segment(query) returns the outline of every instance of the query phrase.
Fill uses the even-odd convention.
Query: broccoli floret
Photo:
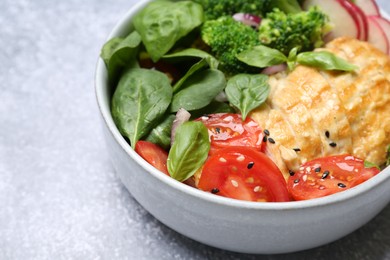
[[[263,16],[265,10],[271,0],[192,0],[202,5],[204,9],[206,20],[211,20],[219,18],[223,16],[230,16],[236,13],[247,13],[260,16]]]
[[[293,47],[298,47],[300,52],[305,51],[310,51],[315,48],[320,47],[324,44],[323,40],[323,36],[330,31],[329,19],[327,15],[322,12],[316,7],[313,7],[305,12],[294,13],[286,14],[278,9],[275,9],[271,12],[267,14],[266,19],[262,20],[259,30],[259,39],[261,43],[269,47],[277,49],[287,55]]]
[[[247,49],[259,44],[258,33],[251,27],[238,22],[229,16],[224,16],[214,20],[205,21],[201,29],[201,34],[202,40],[210,47],[212,54],[220,61],[220,69],[228,75],[231,74],[248,72],[249,73],[259,70],[251,67],[240,61],[236,57],[237,54]]]

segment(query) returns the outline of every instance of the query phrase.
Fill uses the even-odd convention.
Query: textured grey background
[[[390,259],[390,205],[372,221],[354,233],[334,243],[315,249],[288,255],[268,256],[245,255],[223,251],[203,245],[182,236],[161,224],[143,209],[131,196],[117,178],[105,149],[94,93],[94,70],[100,49],[112,27],[136,1],[132,0],[87,0],[83,1],[69,0],[64,1],[36,0],[1,0],[0,21],[0,259],[256,259]],[[390,12],[390,2],[381,0],[380,5]]]

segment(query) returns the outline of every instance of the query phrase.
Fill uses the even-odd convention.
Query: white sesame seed
[[[241,162],[245,160],[245,156],[241,155],[238,157],[237,156],[237,161],[240,161]]]
[[[311,170],[311,167],[309,166],[307,167],[305,168],[307,169],[305,169],[308,174]]]
[[[303,181],[306,181],[308,176],[306,175],[305,175],[302,177]]]
[[[260,186],[256,186],[253,190],[254,192],[258,192],[262,189],[261,188]]]
[[[238,187],[238,182],[234,180],[231,180],[231,182],[234,187]]]
[[[222,157],[221,157],[220,156],[219,161],[224,163],[228,161],[224,158]]]
[[[204,121],[208,120],[210,118],[206,116],[202,116],[201,119]]]

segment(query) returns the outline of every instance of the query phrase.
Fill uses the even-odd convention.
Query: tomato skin
[[[275,202],[290,201],[288,192],[285,181],[282,174],[276,165],[266,155],[251,147],[237,147],[231,146],[217,151],[209,157],[204,166],[198,184],[198,188],[205,191],[214,193],[221,196],[242,200],[265,202]]]
[[[304,200],[322,197],[346,190],[355,186],[369,179],[379,173],[379,169],[375,167],[369,168],[365,168],[363,160],[350,155],[335,155],[337,156],[332,156],[315,159],[306,163],[301,166],[299,171],[289,178],[287,186],[292,197],[296,200]]]
[[[233,146],[243,146],[252,147],[259,151],[262,150],[263,131],[257,123],[248,116],[244,122],[240,114],[224,113],[218,113],[216,114],[212,114],[198,118],[197,120],[203,122],[208,129],[211,143],[210,155],[222,148]]]
[[[146,141],[141,140],[136,143],[135,150],[138,154],[150,164],[165,174],[169,176],[170,176],[168,172],[167,165],[167,163],[168,153],[163,149],[159,146],[153,143]]]

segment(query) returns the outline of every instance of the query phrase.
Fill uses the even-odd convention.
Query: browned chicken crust
[[[286,179],[290,176],[288,172],[297,170],[301,164],[318,157],[340,154],[351,154],[381,166],[386,160],[387,147],[390,143],[390,58],[386,55],[368,43],[345,37],[334,39],[323,48],[359,67],[354,73],[328,72],[305,66],[298,66],[288,74],[284,72],[271,76],[269,80],[271,91],[266,103],[252,112],[250,116],[264,129],[270,130],[270,137],[276,142],[267,142],[266,152],[280,168]]]

